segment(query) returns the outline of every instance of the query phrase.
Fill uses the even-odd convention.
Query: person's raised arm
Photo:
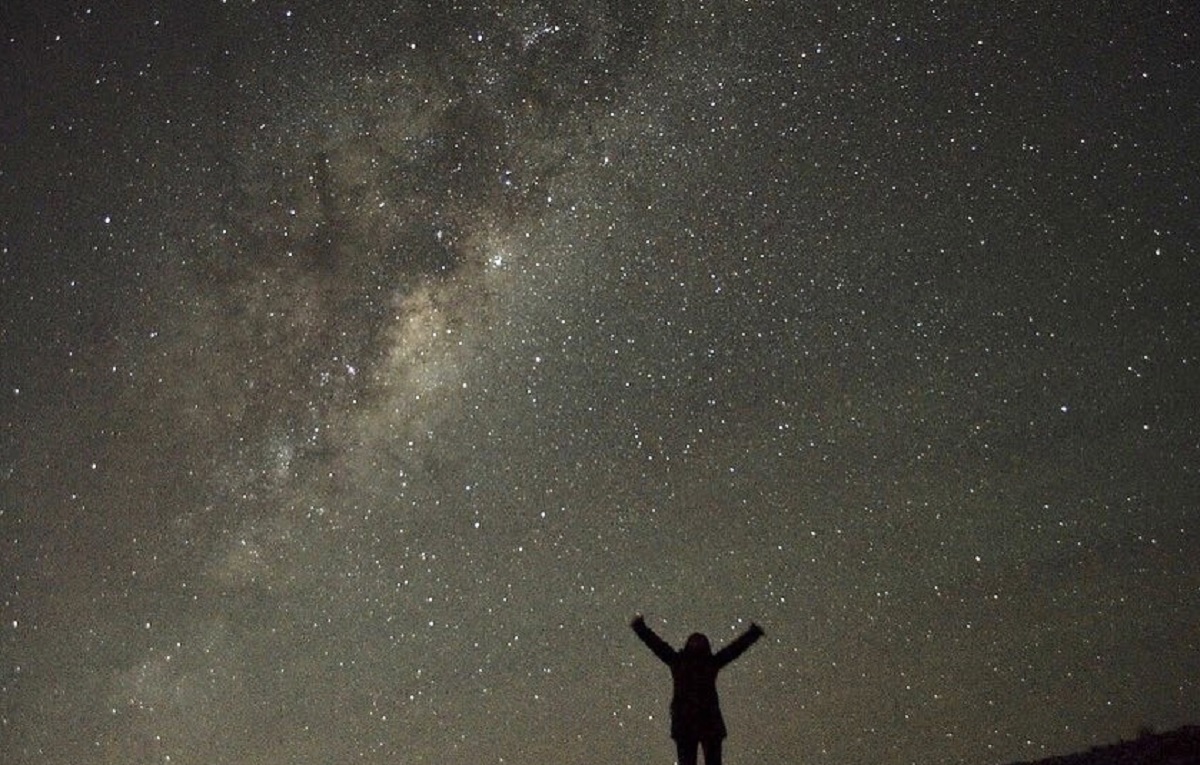
[[[643,616],[638,613],[631,622],[631,627],[636,634],[659,659],[669,664],[675,659],[676,652],[646,624]]]
[[[718,667],[724,666],[737,658],[759,639],[764,634],[764,630],[758,625],[752,622],[750,628],[731,643],[723,648],[714,655]]]

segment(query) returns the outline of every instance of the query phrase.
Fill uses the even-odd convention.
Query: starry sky
[[[0,760],[13,764],[672,763],[667,717],[670,676],[627,627],[636,612],[674,646],[695,630],[723,645],[756,620],[768,634],[721,676],[728,763],[1000,763],[1046,757],[1200,720],[1200,441],[1199,8],[1195,3],[653,0],[61,2],[4,2],[0,35]]]

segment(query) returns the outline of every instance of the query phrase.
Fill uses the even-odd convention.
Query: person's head
[[[703,633],[692,633],[687,640],[684,649],[684,654],[711,656],[711,647],[708,639]]]

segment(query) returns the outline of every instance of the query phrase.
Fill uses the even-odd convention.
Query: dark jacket
[[[713,655],[707,638],[701,633],[692,634],[683,649],[676,651],[653,631],[640,618],[634,620],[631,626],[640,639],[670,668],[673,680],[673,695],[671,703],[671,738],[679,740],[718,740],[726,737],[726,729],[720,709],[716,685],[717,674],[721,669],[739,656],[764,634],[762,629],[755,624],[730,644]]]

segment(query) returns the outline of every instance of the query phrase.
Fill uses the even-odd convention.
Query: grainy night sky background
[[[755,619],[768,635],[721,676],[729,763],[998,763],[1049,756],[1200,720],[1199,289],[1200,8],[1193,2],[578,2],[5,2],[0,13],[0,434],[0,759],[7,763],[672,763],[666,716],[670,676],[626,626],[636,611],[675,646],[696,629],[723,645]]]

